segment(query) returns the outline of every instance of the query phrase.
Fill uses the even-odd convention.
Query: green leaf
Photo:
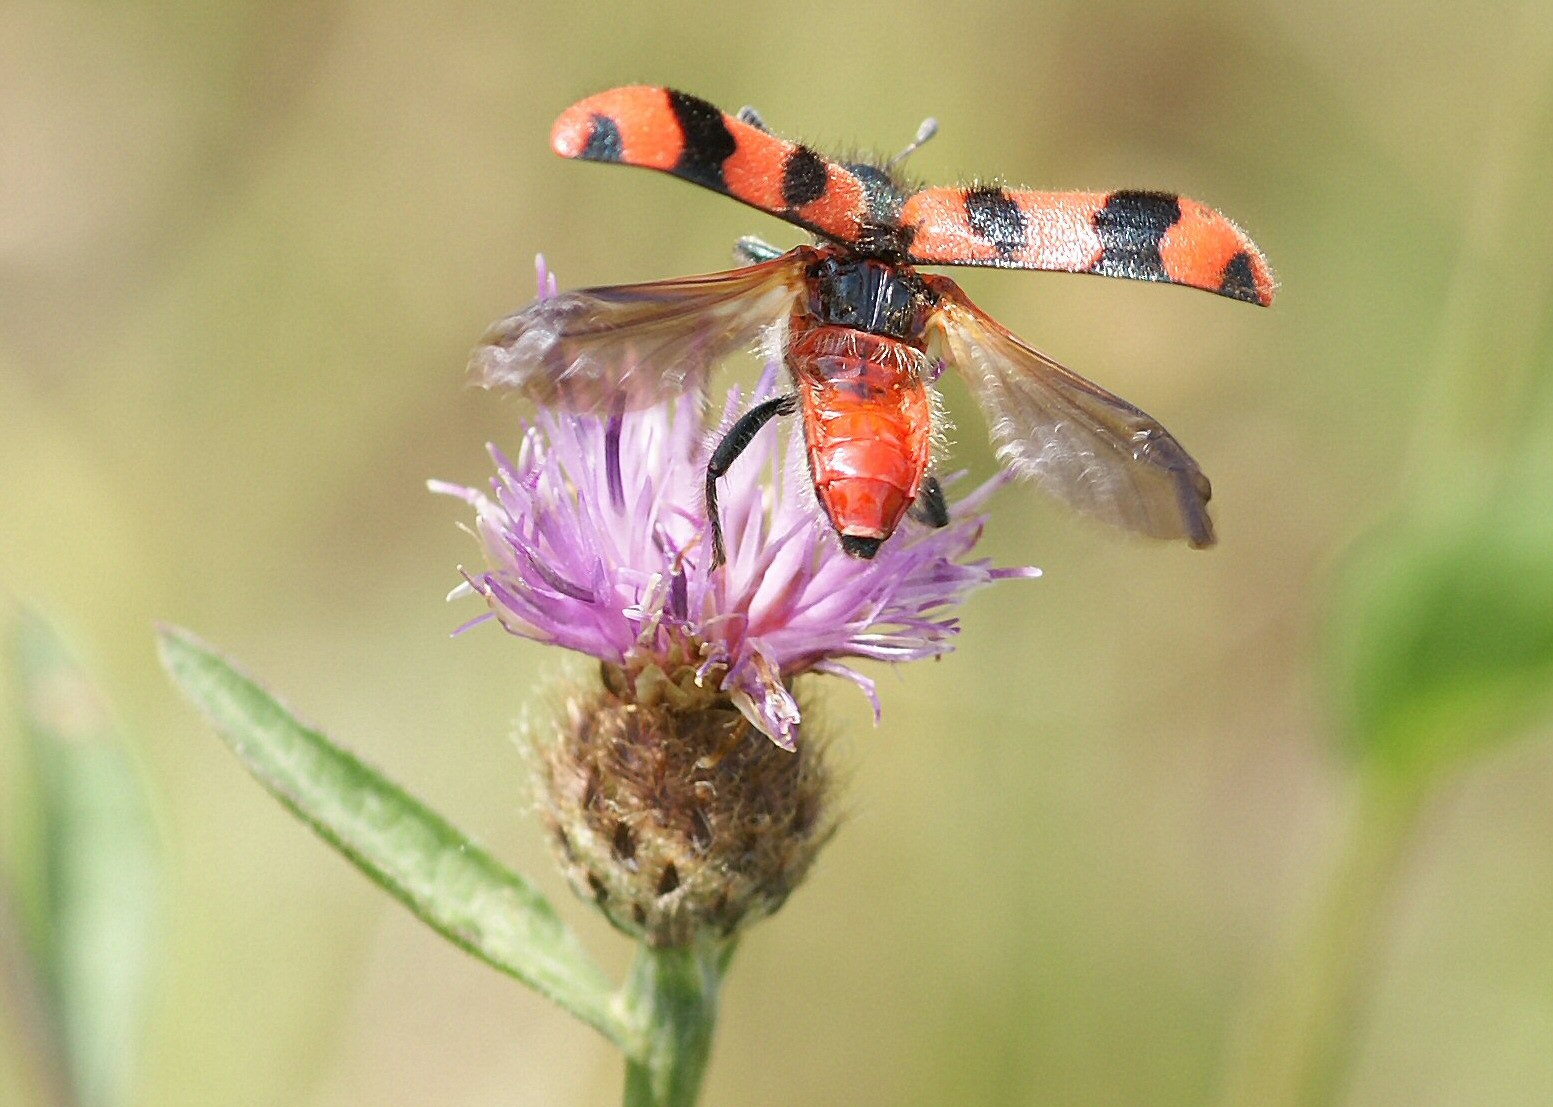
[[[610,984],[545,898],[522,877],[512,872],[399,787],[316,731],[299,723],[274,698],[187,632],[166,628],[158,635],[162,660],[170,674],[264,786],[354,864],[450,941],[557,1002],[629,1053],[634,1051],[635,1035],[612,1006]]]
[[[1436,504],[1430,515],[1396,525],[1373,536],[1350,561],[1341,577],[1333,631],[1332,674],[1349,744],[1356,754],[1410,775],[1486,751],[1519,734],[1553,707],[1553,501],[1546,474],[1528,471],[1508,475],[1498,491],[1473,499],[1459,494]]]
[[[92,685],[48,625],[36,617],[22,617],[15,628],[14,654],[23,729],[28,738],[34,772],[30,791],[37,820],[37,902],[34,906],[36,976],[54,1040],[50,1048],[74,1094],[72,1101],[88,1107],[120,1107],[132,1101],[150,978],[156,956],[160,869],[144,786],[129,750]]]

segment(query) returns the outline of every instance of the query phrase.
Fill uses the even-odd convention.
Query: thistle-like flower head
[[[718,435],[703,416],[704,396],[689,396],[605,417],[545,408],[532,419],[514,456],[491,448],[497,471],[488,492],[434,481],[432,488],[469,502],[487,567],[466,573],[454,595],[479,594],[489,609],[465,627],[493,620],[513,634],[590,655],[602,661],[603,681],[570,688],[554,741],[536,741],[538,792],[554,844],[574,887],[622,929],[657,945],[682,945],[701,934],[725,935],[776,908],[801,879],[834,823],[823,756],[813,733],[800,745],[800,708],[792,682],[805,672],[840,675],[857,683],[879,708],[872,681],[848,664],[857,658],[899,663],[947,653],[959,628],[953,609],[973,589],[1002,578],[1038,575],[1035,569],[1000,569],[969,556],[983,529],[978,510],[1000,481],[988,482],[951,506],[951,523],[936,530],[910,520],[867,561],[846,555],[818,505],[795,428],[764,430],[720,482],[720,510],[728,562],[715,570],[705,498],[707,464]],[[725,430],[747,404],[735,388],[721,410]],[[778,366],[770,366],[750,402],[774,395]],[[555,289],[541,268],[541,295]],[[752,740],[751,724],[772,741]]]
[[[798,742],[800,715],[790,682],[805,671],[835,674],[854,680],[878,705],[872,682],[846,664],[856,657],[901,663],[947,653],[959,629],[953,609],[972,589],[1002,578],[1039,575],[1035,569],[1000,569],[968,557],[983,529],[980,507],[999,482],[996,478],[952,505],[952,523],[938,530],[910,521],[867,562],[846,555],[819,511],[799,443],[775,427],[767,428],[722,481],[720,500],[728,563],[715,571],[703,497],[712,436],[701,418],[702,396],[687,395],[677,401],[603,418],[544,409],[528,427],[515,458],[492,446],[497,472],[489,493],[438,482],[431,486],[471,503],[487,566],[457,591],[481,594],[490,610],[469,625],[494,619],[512,634],[586,653],[637,678],[649,670],[690,694],[694,688],[727,696],[766,736],[790,751]],[[756,388],[755,402],[773,394],[776,377],[774,364]],[[744,406],[736,388],[722,413],[725,428]]]

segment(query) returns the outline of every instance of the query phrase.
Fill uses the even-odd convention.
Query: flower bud
[[[533,736],[540,808],[562,866],[578,895],[596,904],[617,928],[656,947],[686,946],[699,937],[724,938],[778,908],[806,874],[818,851],[834,830],[823,739],[808,722],[803,743],[792,753],[765,739],[725,694],[697,686],[686,668],[676,682],[654,664],[632,671],[605,663],[601,683],[575,688],[568,697],[553,733]]]

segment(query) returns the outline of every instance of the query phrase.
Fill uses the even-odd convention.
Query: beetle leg
[[[924,480],[915,503],[909,510],[909,514],[919,522],[936,529],[949,525],[950,519],[947,505],[941,485],[935,476],[929,474]]]
[[[790,415],[797,410],[798,396],[789,394],[768,400],[751,409],[738,419],[718,444],[709,460],[706,477],[706,509],[711,529],[713,550],[711,568],[715,569],[726,561],[726,557],[718,515],[716,481],[726,473],[734,462],[749,445],[757,433],[774,417]]]

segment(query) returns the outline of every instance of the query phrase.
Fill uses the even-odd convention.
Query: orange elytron
[[[870,558],[909,512],[930,526],[948,521],[943,495],[932,473],[933,381],[945,365],[962,372],[984,408],[1003,463],[1080,510],[1132,531],[1202,547],[1213,544],[1209,481],[1185,449],[1152,417],[1037,352],[978,309],[950,279],[917,271],[924,264],[1070,271],[1186,285],[1255,304],[1270,305],[1275,287],[1264,255],[1231,220],[1198,202],[1161,192],[1043,192],[988,186],[913,189],[894,172],[898,162],[934,133],[931,120],[902,154],[883,162],[836,162],[770,133],[752,109],[731,117],[699,98],[660,87],[627,87],[600,93],[567,109],[555,123],[551,144],[562,156],[658,169],[735,198],[815,234],[819,243],[784,252],[753,239],[740,240],[744,268],[699,277],[571,292],[543,300],[493,325],[472,360],[486,385],[514,387],[540,402],[593,411],[647,404],[703,384],[713,366],[775,325],[785,326],[783,353],[794,389],[746,412],[725,435],[709,459],[706,493],[715,560],[722,560],[715,484],[767,421],[801,411],[816,494],[847,553]]]

